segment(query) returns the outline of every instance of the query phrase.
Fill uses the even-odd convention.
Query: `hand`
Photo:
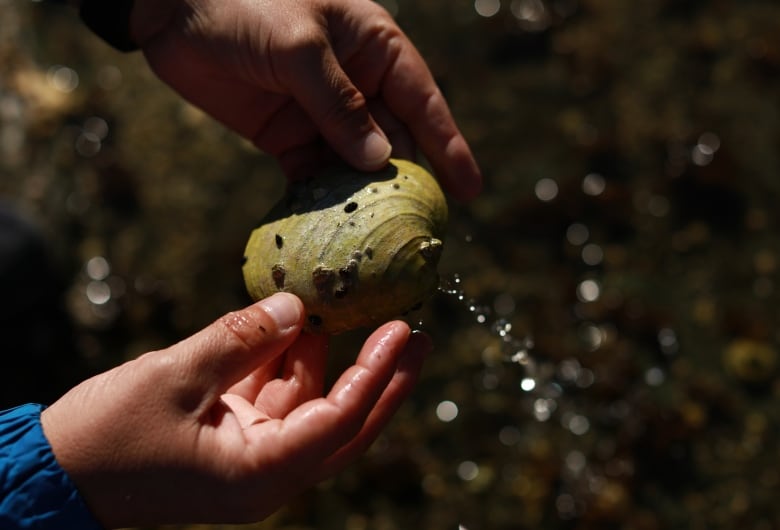
[[[207,328],[167,349],[147,354],[80,384],[43,412],[42,424],[60,465],[69,473],[98,520],[109,528],[176,522],[242,522],[262,519],[307,487],[335,473],[360,454],[375,438],[413,386],[430,343],[423,334],[410,334],[409,327],[398,321],[385,324],[368,338],[354,365],[345,371],[324,398],[322,396],[328,338],[302,333],[303,304],[292,294],[276,294],[247,308],[224,316]]]
[[[131,32],[156,74],[188,100],[277,158],[290,178],[306,176],[336,160],[336,154],[359,170],[374,170],[385,166],[391,153],[390,142],[394,156],[413,159],[417,143],[446,189],[461,200],[475,196],[482,185],[478,167],[423,59],[383,7],[370,0],[137,0],[131,19]]]

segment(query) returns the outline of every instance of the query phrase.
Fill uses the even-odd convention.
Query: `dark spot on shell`
[[[353,221],[349,221],[349,225],[353,227],[356,226],[354,222]]]
[[[358,261],[354,259],[350,259],[345,267],[339,268],[339,275],[341,282],[339,289],[346,291],[350,286],[354,285],[357,275],[358,265]]]
[[[353,212],[357,209],[358,205],[356,202],[352,201],[352,202],[347,203],[344,208],[344,212],[348,213],[352,213]]]
[[[341,275],[346,274],[351,275],[357,272],[359,264],[357,259],[353,258],[348,261],[346,266],[340,270]]]
[[[372,259],[373,257],[373,249],[370,247],[366,247],[364,251],[365,256],[369,259]]]
[[[400,184],[396,183],[394,183],[393,182],[392,187],[397,190],[398,189],[400,189]]]
[[[321,266],[318,266],[312,273],[312,280],[317,292],[321,296],[326,296],[331,290],[335,278],[335,274],[333,270],[329,268]]]
[[[322,324],[322,318],[315,314],[313,314],[308,316],[308,321],[312,326],[317,327],[321,326]]]
[[[271,270],[272,277],[275,285],[280,290],[284,288],[285,277],[287,272],[281,264],[274,264]]]
[[[283,244],[283,239],[281,235],[277,234],[275,236],[275,243],[277,248],[280,249],[282,248]]]
[[[362,258],[362,254],[359,250],[355,250],[351,255],[351,259],[359,262]]]
[[[348,266],[346,267],[342,267],[339,271],[339,275],[343,282],[350,285],[353,276],[356,271],[356,267],[352,268]]]

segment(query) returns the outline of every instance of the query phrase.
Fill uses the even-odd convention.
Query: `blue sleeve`
[[[30,529],[43,530],[98,530],[102,528],[91,514],[70,478],[56,461],[51,447],[42,430],[40,416],[43,405],[28,404],[0,412],[0,527],[4,530]]]

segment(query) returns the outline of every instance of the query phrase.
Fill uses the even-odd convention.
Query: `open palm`
[[[326,395],[322,395],[328,338],[301,333],[304,311],[297,297],[279,293],[246,309],[228,314],[200,332],[167,349],[149,353],[79,385],[43,412],[42,423],[58,461],[73,479],[98,520],[108,528],[170,522],[242,522],[263,519],[302,490],[343,468],[371,443],[412,388],[430,344],[424,335],[411,334],[407,325],[397,321],[382,326],[368,338],[354,364],[343,373]]]

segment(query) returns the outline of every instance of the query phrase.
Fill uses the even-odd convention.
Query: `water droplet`
[[[76,71],[66,66],[56,65],[49,68],[47,75],[48,82],[58,91],[66,93],[70,93],[78,87],[79,83],[79,77]]]
[[[541,0],[513,0],[509,7],[512,13],[518,20],[522,28],[531,31],[539,31],[544,29],[547,25],[548,18],[545,5]]]
[[[509,360],[514,363],[521,364],[527,364],[530,359],[528,352],[525,348],[517,351],[511,355]]]
[[[600,264],[603,260],[604,254],[602,248],[596,244],[592,243],[584,246],[581,254],[583,262],[587,265],[591,266],[595,266]]]
[[[601,293],[601,287],[597,281],[592,279],[587,279],[580,283],[577,288],[577,296],[580,301],[585,302],[592,302],[597,301]]]
[[[712,132],[704,132],[699,136],[698,140],[697,145],[704,146],[712,153],[715,153],[720,147],[721,143],[720,139],[718,135]]]
[[[567,228],[566,237],[569,242],[573,245],[579,246],[584,244],[588,240],[589,236],[589,232],[588,227],[581,223],[574,223]]]
[[[97,155],[100,151],[102,147],[102,143],[99,137],[93,133],[84,131],[76,139],[74,147],[78,154],[85,157],[91,157]]]
[[[475,479],[479,474],[479,467],[474,461],[467,460],[460,463],[457,468],[457,473],[460,478],[465,481],[470,481]]]
[[[109,130],[106,120],[97,116],[92,116],[85,120],[83,128],[84,131],[95,135],[99,140],[103,140],[107,137]]]
[[[700,166],[705,166],[712,162],[714,156],[714,152],[709,146],[702,144],[698,144],[692,148],[691,153],[691,160],[695,165]]]
[[[590,425],[589,421],[585,416],[569,412],[564,415],[561,421],[562,425],[575,435],[583,435],[588,432]]]
[[[512,328],[512,324],[505,319],[500,319],[493,323],[493,333],[503,338],[508,336]]]
[[[499,12],[501,5],[499,0],[475,0],[474,4],[474,8],[477,13],[478,14],[483,17],[491,17],[495,15]]]
[[[110,286],[106,282],[93,280],[88,283],[85,290],[86,298],[92,303],[96,305],[102,305],[107,303],[111,298],[111,291]]]
[[[660,386],[665,380],[665,375],[662,369],[657,367],[653,367],[646,370],[644,378],[646,383],[650,386]]]
[[[578,375],[576,382],[576,386],[579,388],[587,388],[591,386],[595,381],[595,375],[593,371],[585,368],[586,369],[582,369]]]
[[[558,194],[558,185],[552,178],[542,178],[536,183],[534,191],[537,198],[544,202],[552,201]]]
[[[579,376],[581,369],[580,363],[575,359],[567,359],[560,362],[558,366],[558,371],[562,380],[565,381],[572,382],[576,381]]]
[[[522,390],[529,392],[535,389],[536,387],[536,382],[534,379],[526,377],[522,379],[520,385]]]
[[[533,415],[537,421],[544,422],[548,420],[557,407],[555,400],[547,398],[539,398],[534,401],[533,408]]]
[[[669,328],[661,328],[658,333],[658,341],[661,349],[665,354],[670,355],[677,353],[679,345],[675,331]]]
[[[590,173],[584,177],[582,184],[582,189],[585,194],[592,196],[598,196],[605,190],[606,182],[602,175],[595,173]]]
[[[659,218],[664,217],[668,214],[670,208],[670,204],[668,199],[661,195],[653,195],[649,197],[647,204],[647,211],[652,215]]]
[[[510,425],[511,426],[506,426],[500,429],[498,436],[500,442],[504,445],[509,446],[516,445],[522,439],[522,435],[520,430],[516,426]]]
[[[439,403],[436,409],[436,414],[438,419],[443,422],[447,423],[453,421],[457,416],[459,411],[457,406],[453,401],[446,400]]]
[[[579,335],[582,340],[589,351],[594,351],[600,348],[606,339],[606,333],[604,329],[599,326],[590,323],[586,323],[580,328]]]
[[[566,466],[572,473],[577,474],[583,471],[587,463],[585,455],[579,451],[575,450],[568,453],[565,458],[565,462]]]
[[[85,268],[86,273],[89,278],[93,280],[104,280],[110,273],[110,266],[107,260],[102,256],[95,256],[87,261]]]

